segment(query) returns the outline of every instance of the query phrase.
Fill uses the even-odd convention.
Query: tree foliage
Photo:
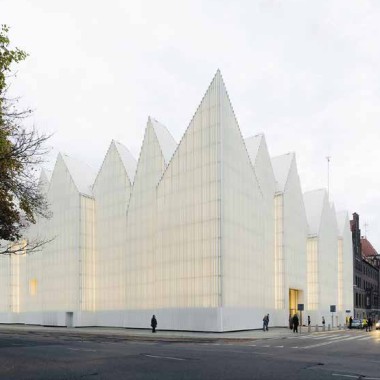
[[[9,29],[6,25],[2,25],[0,33],[0,254],[16,253],[27,250],[35,250],[43,245],[43,241],[27,242],[23,243],[21,250],[18,241],[23,239],[26,228],[32,223],[36,223],[36,216],[48,217],[49,213],[46,201],[39,187],[36,174],[47,151],[45,143],[49,136],[39,134],[35,128],[28,128],[24,126],[26,118],[32,113],[30,109],[18,109],[18,99],[8,97],[9,80],[12,76],[12,66],[26,59],[28,53],[17,48],[11,48],[8,35]]]

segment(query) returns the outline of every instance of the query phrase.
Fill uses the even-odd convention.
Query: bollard
[[[315,327],[315,332],[319,332],[319,327],[317,324]]]
[[[331,331],[331,326],[332,325],[328,324],[328,331]]]

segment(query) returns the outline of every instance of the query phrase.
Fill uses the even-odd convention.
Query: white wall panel
[[[268,252],[266,242],[266,221],[272,216],[272,227],[273,225],[273,213],[266,215],[265,199],[250,159],[225,88],[221,78],[220,80],[221,144],[220,158],[222,167],[221,174],[221,211],[221,233],[223,306],[228,307],[254,306],[265,309],[274,308],[274,282],[273,249]],[[274,227],[270,232],[272,241],[274,232]]]
[[[155,253],[156,221],[156,187],[163,172],[165,167],[165,160],[154,128],[150,118],[147,125],[135,176],[131,197],[129,203],[127,217],[126,242],[127,246],[126,253],[126,267],[124,268],[127,280],[126,285],[126,305],[128,309],[152,308],[155,303],[155,286],[156,276]]]
[[[175,308],[214,307],[218,305],[220,292],[219,281],[219,243],[220,235],[219,226],[218,179],[218,153],[220,137],[219,102],[219,86],[217,77],[215,77],[205,95],[157,187],[157,224],[155,269],[156,273],[156,307]]]
[[[95,200],[95,286],[95,306],[97,310],[118,310],[126,307],[125,297],[126,277],[125,269],[126,243],[126,232],[127,228],[126,219],[128,205],[131,189],[131,180],[128,175],[127,170],[120,155],[115,142],[112,142],[109,148],[101,168],[96,179],[93,189]]]

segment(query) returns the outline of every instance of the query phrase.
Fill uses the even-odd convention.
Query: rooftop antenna
[[[364,237],[367,238],[367,232],[368,226],[369,226],[367,222],[365,222],[364,225],[364,233],[365,233]]]
[[[331,156],[326,156],[327,164],[327,188],[328,198],[328,202],[330,199],[329,200],[330,189],[330,162]]]

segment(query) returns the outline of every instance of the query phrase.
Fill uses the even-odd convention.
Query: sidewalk
[[[149,329],[128,329],[122,328],[88,327],[72,328],[60,327],[51,327],[24,325],[0,325],[0,334],[37,335],[42,335],[47,334],[61,337],[76,338],[84,338],[88,339],[95,338],[118,340],[160,341],[210,342],[216,342],[221,341],[225,342],[242,341],[249,341],[259,339],[275,339],[291,337],[295,335],[289,328],[281,328],[277,327],[269,328],[269,331],[265,332],[261,330],[254,330],[231,332],[216,333],[200,332],[174,331],[162,331],[158,330],[154,335]],[[302,327],[302,335],[309,335],[307,327]],[[342,331],[335,328],[330,331],[324,331],[328,333]],[[315,334],[315,327],[313,327],[310,332]],[[319,333],[323,333],[320,327]]]

